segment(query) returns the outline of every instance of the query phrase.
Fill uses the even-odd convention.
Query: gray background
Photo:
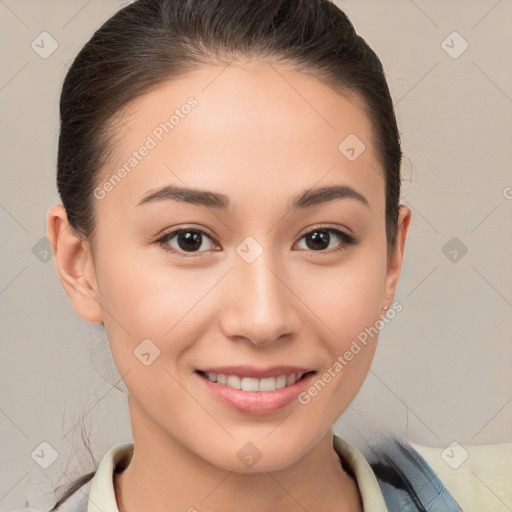
[[[358,445],[377,428],[389,429],[415,442],[443,449],[454,440],[463,445],[512,441],[512,281],[511,277],[512,215],[512,68],[509,61],[512,44],[512,0],[447,1],[443,0],[350,0],[338,2],[383,61],[394,99],[405,152],[403,201],[413,213],[404,266],[396,298],[405,309],[382,330],[374,363],[362,390],[334,429]],[[0,0],[1,65],[0,78],[2,169],[0,176],[0,224],[2,236],[0,295],[3,335],[0,363],[0,511],[20,508],[27,499],[33,507],[48,508],[53,502],[52,489],[94,468],[81,439],[82,432],[91,439],[96,464],[111,445],[132,440],[124,389],[100,325],[87,324],[74,311],[58,279],[53,261],[45,252],[46,211],[59,200],[55,186],[59,92],[67,67],[83,44],[108,17],[127,2],[91,0]],[[44,470],[32,455],[46,441],[59,453],[54,463]],[[43,30],[49,32],[59,47],[44,59],[30,45],[41,40]],[[52,47],[46,38],[45,52]]]

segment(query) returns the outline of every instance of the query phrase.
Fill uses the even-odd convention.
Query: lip
[[[214,373],[228,375],[235,375],[241,377],[246,377],[262,379],[272,377],[277,377],[281,375],[302,374],[313,371],[315,369],[295,366],[276,366],[264,369],[260,369],[249,366],[225,366],[221,367],[215,367],[199,368],[198,371],[209,373]]]
[[[291,385],[274,391],[246,391],[233,389],[225,385],[211,382],[208,378],[196,371],[195,375],[210,394],[217,400],[235,410],[240,412],[257,415],[262,415],[274,413],[279,411],[297,399],[298,395],[307,387],[310,381],[316,373],[315,371],[295,368],[296,372],[292,371],[287,373],[291,367],[286,367],[288,368],[285,372],[276,374],[277,368],[269,369],[265,371],[253,369],[253,373],[247,371],[248,367],[244,369],[240,376],[260,378],[271,377],[286,374],[307,372],[302,378]],[[239,375],[241,367],[236,367],[236,372],[234,367],[225,367],[202,371],[222,373],[227,370],[232,371],[224,374],[228,375]],[[284,367],[280,367],[278,371],[282,371]]]

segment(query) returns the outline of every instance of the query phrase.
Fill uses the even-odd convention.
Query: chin
[[[289,467],[305,456],[322,436],[317,439],[306,435],[294,435],[284,429],[282,435],[271,434],[267,431],[262,435],[252,437],[248,436],[241,438],[227,440],[224,444],[217,443],[215,452],[206,453],[215,441],[210,440],[209,448],[207,445],[203,458],[211,464],[228,471],[245,474],[280,471]]]

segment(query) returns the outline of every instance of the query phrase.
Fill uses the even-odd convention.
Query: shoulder
[[[461,512],[462,509],[432,468],[414,447],[404,439],[389,436],[369,448],[368,461],[376,476],[387,506],[390,510],[427,511]]]
[[[114,487],[113,474],[118,471],[124,469],[129,462],[133,454],[134,446],[133,442],[114,445],[106,452],[97,468],[94,472],[85,475],[74,484],[54,506],[51,510],[46,512],[87,512],[90,501],[95,505],[95,509],[106,511],[109,510],[117,510],[117,506]]]
[[[342,466],[351,473],[356,480],[361,494],[364,510],[397,512],[462,512],[461,508],[430,466],[412,446],[403,439],[390,436],[383,437],[377,442],[366,446],[363,453],[350,443],[335,435],[334,440],[334,446],[341,458]]]
[[[512,442],[504,442],[495,444],[463,446],[455,441],[444,448],[429,447],[395,438],[388,438],[374,447],[369,462],[376,475],[390,510],[467,511],[479,511],[512,510]],[[404,503],[411,506],[404,507]]]
[[[432,468],[457,501],[463,510],[487,511],[502,510],[512,510],[512,442],[505,442],[477,445],[463,445],[455,441],[443,448],[426,446],[410,442],[414,449],[419,452]]]

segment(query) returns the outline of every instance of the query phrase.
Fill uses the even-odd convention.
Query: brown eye
[[[356,239],[340,230],[332,228],[317,228],[307,233],[302,237],[306,242],[306,249],[316,252],[327,252],[329,253],[344,249],[347,245],[356,244]],[[332,241],[335,247],[338,240],[338,246],[340,239],[342,243],[340,246],[332,250],[328,250],[334,248],[331,244]]]
[[[186,228],[182,229],[176,230],[162,236],[157,242],[165,250],[170,252],[185,253],[198,253],[205,252],[200,250],[204,245],[205,239],[210,240],[212,239],[204,232],[197,229]]]

